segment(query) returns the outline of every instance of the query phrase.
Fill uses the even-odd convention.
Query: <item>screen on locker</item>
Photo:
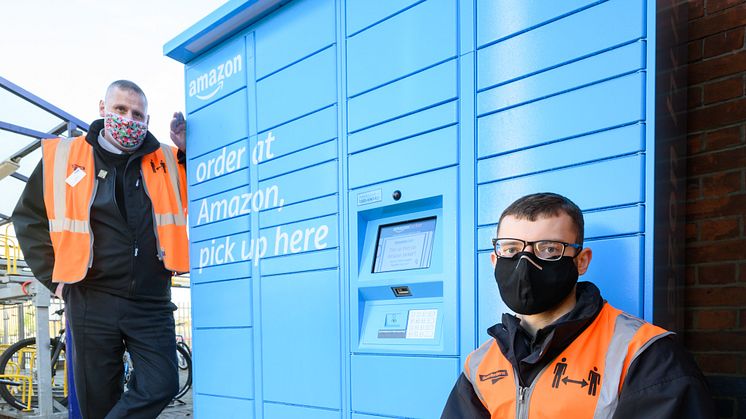
[[[362,282],[358,290],[364,309],[360,345],[360,349],[377,347],[379,351],[385,347],[401,351],[405,346],[428,347],[432,350],[440,349],[443,315],[443,277],[441,264],[442,240],[439,223],[442,215],[439,200],[428,200],[428,206],[418,208],[414,211],[403,211],[392,216],[370,220],[366,229],[365,250],[361,260],[362,266],[360,277]]]
[[[364,190],[350,191],[353,212],[350,216],[351,246],[350,288],[351,338],[354,353],[383,353],[449,355],[457,353],[457,242],[457,172],[453,169],[444,169],[371,186]]]
[[[379,226],[376,243],[376,251],[372,269],[373,273],[429,268],[431,260],[435,230],[436,218],[430,217],[422,219],[407,221]]]

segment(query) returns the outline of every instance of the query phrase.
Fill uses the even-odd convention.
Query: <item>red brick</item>
[[[687,155],[695,154],[705,150],[704,145],[704,133],[699,134],[691,135],[687,138]]]
[[[715,174],[708,176],[704,176],[702,179],[702,189],[703,197],[712,197],[726,195],[739,192],[743,190],[741,183],[742,173],[740,170]]]
[[[702,94],[703,90],[701,86],[696,86],[688,89],[687,92],[687,106],[689,110],[702,106],[703,102]]]
[[[687,263],[702,263],[721,262],[736,261],[743,258],[743,251],[746,247],[746,238],[738,238],[740,239],[716,241],[705,244],[697,243],[687,246],[686,253]],[[746,298],[742,301],[746,304]],[[746,296],[746,291],[743,295]]]
[[[695,267],[691,266],[687,266],[685,270],[685,282],[686,286],[695,285],[697,281],[697,277],[696,275],[697,271]]]
[[[734,308],[730,310],[699,310],[695,312],[695,329],[704,330],[715,330],[734,329],[737,325],[737,312]]]
[[[742,356],[736,353],[720,353],[716,354],[704,353],[698,353],[695,357],[697,363],[704,374],[736,374],[740,372],[742,360]]]
[[[690,330],[694,329],[694,317],[695,311],[689,310],[685,308],[684,309],[684,329],[686,330]]]
[[[690,112],[687,119],[688,123],[688,130],[693,131],[716,128],[740,122],[746,120],[746,98],[745,98],[717,104],[716,105],[697,109]]]
[[[701,60],[703,56],[703,48],[704,40],[696,40],[688,43],[688,62],[691,63]]]
[[[723,54],[737,50],[742,49],[744,45],[744,28],[740,27],[726,32],[722,32],[708,37],[704,39],[704,55],[703,53],[704,58],[708,58]]]
[[[723,351],[742,352],[746,345],[746,334],[735,331],[724,332],[720,331],[712,332],[706,332],[702,331],[700,332],[687,334],[686,345],[691,351],[698,352],[708,352]]]
[[[727,12],[710,15],[694,21],[690,19],[689,26],[689,40],[697,39],[742,26],[746,20],[746,4],[742,4],[728,10]]]
[[[701,183],[699,178],[687,178],[687,186],[686,197],[687,201],[701,199],[702,195],[701,190]],[[696,228],[694,231],[694,235],[689,236],[689,230],[687,230],[687,239],[696,239]]]
[[[685,305],[691,307],[715,307],[742,306],[746,305],[746,287],[742,286],[728,286],[724,287],[688,287],[685,290]],[[744,341],[746,341],[746,336],[744,336]],[[742,348],[746,348],[745,344]]]
[[[744,283],[746,283],[746,262],[740,264],[739,269],[739,282]],[[746,327],[746,323],[743,323],[743,326]]]
[[[743,96],[744,87],[742,75],[736,77],[707,84],[704,87],[704,103],[705,105],[738,97]]]
[[[688,3],[688,16],[689,20],[693,20],[704,16],[705,7],[704,6],[704,0],[690,0]]]
[[[708,14],[712,14],[721,10],[735,6],[743,2],[743,0],[708,0],[707,3],[706,10]]]
[[[724,264],[697,266],[698,274],[697,276],[699,284],[735,284],[736,280],[736,264],[732,263],[728,263]]]
[[[686,228],[685,233],[686,241],[692,241],[697,240],[698,236],[698,232],[697,225],[694,223],[686,223]]]
[[[741,142],[742,137],[741,132],[741,127],[730,127],[706,133],[704,150],[711,151],[717,150],[737,145]]]
[[[742,309],[741,311],[740,309],[739,329],[745,329],[746,331],[746,309]]]
[[[746,194],[738,194],[740,195],[723,196],[712,198],[704,199],[688,203],[686,207],[686,218],[692,221],[699,220],[709,217],[715,217],[735,215],[742,215],[746,206]]]
[[[737,170],[746,167],[746,146],[740,146],[735,148],[703,154],[694,155],[687,159],[687,176],[693,176],[708,174],[730,170]]]
[[[746,51],[740,51],[734,54],[725,55],[710,59],[693,63],[689,65],[688,74],[688,81],[689,85],[695,85],[707,81],[712,80],[726,76],[742,73],[746,70]]]

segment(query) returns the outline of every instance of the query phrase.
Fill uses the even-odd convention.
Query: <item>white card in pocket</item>
[[[76,186],[86,175],[85,171],[80,168],[81,167],[76,167],[76,169],[66,178],[65,182],[72,187]]]

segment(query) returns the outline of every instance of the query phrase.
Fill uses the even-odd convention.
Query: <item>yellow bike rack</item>
[[[22,375],[16,374],[8,374],[4,375],[0,375],[0,379],[2,379],[21,382],[20,386],[22,394],[21,400],[27,407],[22,411],[31,411],[31,400],[33,393],[33,380],[31,376]]]
[[[13,372],[9,374],[0,375],[0,379],[20,381],[21,401],[28,407],[22,411],[31,411],[31,400],[34,394],[33,385],[34,380],[33,375],[25,375],[21,374],[22,366],[18,363],[13,361],[9,361],[5,368]],[[28,355],[28,371],[34,371],[36,359],[36,347],[21,348],[17,353],[18,358],[23,363],[24,358]],[[66,359],[63,365],[63,395],[68,397],[67,364]],[[9,389],[12,393],[16,393],[16,389]],[[54,387],[54,380],[52,384]]]
[[[14,275],[18,275],[17,265],[17,261],[20,254],[20,248],[14,239],[9,236],[9,230],[10,224],[6,225],[6,226],[4,235],[0,236],[4,249],[4,255],[7,261],[7,274]]]

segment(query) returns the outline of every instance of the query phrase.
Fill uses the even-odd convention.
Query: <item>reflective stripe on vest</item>
[[[173,147],[162,144],[158,150],[143,157],[141,170],[144,181],[145,190],[151,199],[158,251],[166,269],[176,272],[189,272],[189,254],[187,234],[187,213],[186,174],[184,169],[177,161],[177,149]]]
[[[76,282],[83,279],[92,261],[92,239],[89,221],[90,209],[95,190],[94,174],[94,161],[90,146],[86,144],[83,136],[72,140],[56,138],[42,141],[42,161],[44,198],[47,216],[49,223],[50,238],[55,256],[52,278],[54,282]],[[67,178],[77,170],[81,171],[85,174],[76,182],[66,183]]]
[[[474,388],[477,395],[490,413],[492,418],[512,418],[527,419],[554,417],[593,418],[611,418],[616,408],[626,372],[634,359],[655,341],[671,333],[605,304],[596,319],[535,378],[533,383],[523,393],[526,397],[521,402],[517,379],[512,366],[502,353],[496,341],[492,339],[471,354],[466,361],[465,374]]]
[[[92,250],[93,238],[90,227],[90,210],[97,187],[93,149],[86,141],[84,135],[71,140],[58,138],[42,141],[43,180],[44,198],[55,259],[52,277],[53,282],[73,283],[83,279],[92,263],[93,254]],[[184,169],[176,162],[176,148],[162,145],[157,151],[142,157],[141,169],[146,190],[157,191],[151,197],[154,214],[155,233],[161,255],[171,255],[163,259],[165,268],[179,272],[188,272],[188,243],[186,231],[186,177]],[[78,168],[86,174],[76,182],[69,184],[65,181]],[[151,165],[151,161],[164,162],[159,168]]]

